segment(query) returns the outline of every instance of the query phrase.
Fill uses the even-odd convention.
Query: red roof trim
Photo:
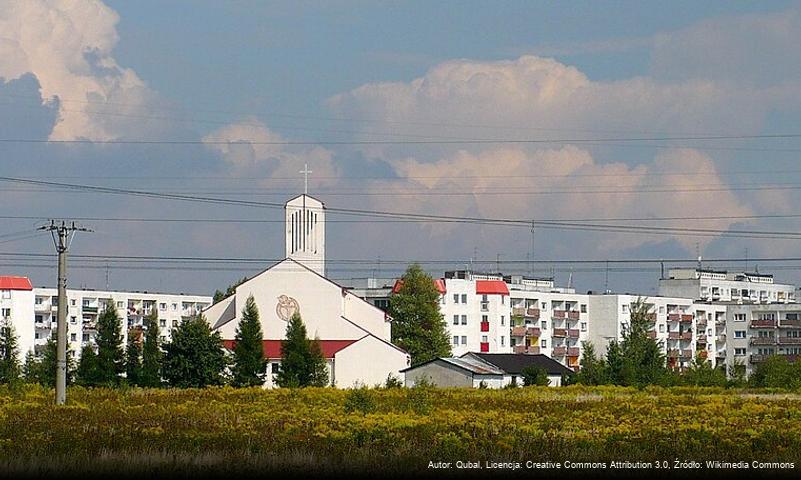
[[[446,292],[445,282],[444,279],[434,279],[434,283],[437,290],[443,296]],[[397,280],[392,289],[392,293],[395,294],[399,292],[404,282],[400,279]]]
[[[334,358],[335,354],[359,340],[319,340],[323,355],[326,359],[330,359]],[[282,358],[281,351],[281,344],[282,340],[263,340],[263,350],[265,358],[272,359],[278,359]],[[226,349],[233,350],[235,344],[235,340],[223,340],[223,344]]]
[[[509,295],[509,291],[506,283],[500,280],[476,280],[476,294],[492,294]]]
[[[27,277],[9,276],[0,276],[0,290],[20,290],[29,291],[34,290],[30,281]]]

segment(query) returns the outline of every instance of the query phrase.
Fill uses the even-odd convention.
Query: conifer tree
[[[122,374],[125,370],[125,353],[122,346],[121,320],[115,308],[111,306],[106,306],[97,321],[97,333],[95,340],[97,347],[97,373],[100,384],[108,386],[114,386],[119,384]]]
[[[34,360],[33,367],[30,371],[32,379],[43,386],[50,387],[55,387],[56,381],[57,359],[57,335],[54,334],[46,343],[42,354],[41,360],[37,359]],[[73,353],[69,348],[67,352],[66,375],[66,381],[67,385],[72,384],[75,370]]]
[[[22,376],[23,380],[27,383],[36,383],[37,379],[36,377],[39,366],[39,362],[34,355],[33,351],[28,351],[25,356],[25,360],[22,366]]]
[[[142,357],[141,359],[142,349],[138,336],[142,333],[135,329],[130,329],[128,336],[128,340],[125,351],[125,366],[126,378],[128,385],[140,385],[142,370]]]
[[[440,295],[431,276],[424,272],[419,264],[411,264],[401,279],[399,291],[390,297],[388,313],[392,318],[392,342],[405,350],[410,354],[413,366],[439,357],[451,356],[451,347],[445,322],[439,307]]]
[[[232,370],[232,384],[237,387],[257,386],[264,385],[268,361],[264,358],[263,343],[263,337],[258,309],[252,294],[246,300],[238,327],[237,327],[233,352],[234,356],[234,364]]]
[[[289,320],[286,332],[286,339],[282,341],[281,348],[282,355],[281,364],[276,379],[279,386],[285,387],[325,386],[328,382],[328,374],[325,360],[320,347],[319,340],[310,341],[307,336],[307,330],[299,314],[295,313]]]
[[[21,369],[19,361],[18,339],[13,325],[9,319],[4,319],[0,324],[0,384],[8,384],[15,383],[20,379]]]
[[[172,341],[164,345],[164,352],[163,375],[170,386],[182,388],[200,388],[212,385],[220,385],[223,380],[223,371],[226,366],[226,361],[221,338],[219,332],[213,332],[202,315],[183,320],[178,328],[174,329],[172,333]]]
[[[96,354],[93,346],[87,344],[82,348],[75,379],[77,384],[85,386],[96,386],[102,383],[101,379],[99,377],[97,365],[97,354]]]
[[[582,343],[582,359],[580,365],[580,369],[575,379],[576,383],[587,385],[601,385],[607,382],[606,375],[606,366],[604,360],[597,358],[594,345],[590,342],[586,341]]]
[[[145,336],[142,351],[142,368],[139,380],[139,385],[145,387],[159,387],[162,383],[162,377],[161,373],[163,356],[160,345],[159,334],[159,328],[157,314],[154,310],[145,320]]]

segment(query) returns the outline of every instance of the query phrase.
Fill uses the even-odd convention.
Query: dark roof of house
[[[469,352],[460,357],[472,356],[492,365],[509,374],[521,374],[523,369],[530,366],[539,367],[544,368],[549,375],[573,374],[575,372],[562,364],[543,354],[522,354],[500,353],[487,353]]]
[[[469,372],[473,374],[482,375],[504,375],[503,371],[479,359],[469,357],[465,358],[455,357],[438,357],[423,363],[400,370],[400,372],[407,372],[432,363],[439,362],[443,362],[455,367]]]

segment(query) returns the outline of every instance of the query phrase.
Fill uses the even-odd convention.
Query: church
[[[361,384],[372,386],[385,383],[389,374],[403,380],[402,370],[410,365],[410,355],[391,343],[391,319],[381,310],[325,277],[325,207],[323,203],[304,193],[285,203],[285,259],[273,265],[235,288],[235,293],[205,309],[203,313],[213,329],[220,332],[226,347],[231,349],[243,308],[248,297],[253,295],[259,311],[263,336],[264,355],[270,361],[265,387],[270,388],[276,386],[275,379],[281,360],[281,343],[284,338],[289,319],[296,312],[300,314],[310,338],[318,338],[329,368],[330,384],[340,388],[348,388]]]

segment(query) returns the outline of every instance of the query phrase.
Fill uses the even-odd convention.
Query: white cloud
[[[35,75],[41,87],[41,97],[46,103],[60,98],[59,118],[50,135],[50,139],[59,140],[82,138],[93,140],[106,140],[158,131],[163,127],[155,120],[144,121],[141,117],[155,101],[156,95],[132,69],[121,67],[111,54],[118,40],[116,25],[119,19],[118,14],[99,0],[0,0],[0,78],[10,81],[28,73]]]

